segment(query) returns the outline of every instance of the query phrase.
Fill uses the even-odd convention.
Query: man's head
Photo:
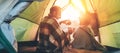
[[[85,13],[80,19],[80,25],[86,25],[86,26],[90,24],[91,20],[91,14],[89,13]]]
[[[61,16],[61,8],[58,6],[54,6],[50,8],[50,16],[55,17],[57,19],[59,19]]]

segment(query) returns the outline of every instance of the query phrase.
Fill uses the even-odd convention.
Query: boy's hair
[[[58,11],[62,9],[58,6],[54,6],[50,8],[50,13],[54,12],[52,11]]]

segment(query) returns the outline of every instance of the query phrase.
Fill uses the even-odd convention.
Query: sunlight
[[[57,5],[65,9],[62,9],[62,13],[61,18],[59,21],[64,20],[69,20],[73,23],[70,24],[73,26],[78,26],[80,21],[80,17],[84,14],[82,13],[85,13],[85,10],[83,6],[82,5],[80,0],[56,0],[55,4],[53,5]],[[68,6],[68,4],[69,4],[69,5]],[[66,5],[67,5],[67,6],[66,7]]]
[[[75,6],[73,7],[77,7],[80,11],[85,12],[85,10],[83,6],[84,5],[82,5],[80,0],[73,0],[71,1],[72,3],[71,4]]]
[[[56,0],[55,4],[53,4],[61,7],[61,8],[68,4],[69,2],[69,0]]]
[[[79,19],[82,14],[71,5],[69,5],[62,13],[61,20],[70,20],[72,22],[71,25],[72,26],[80,25],[79,24]]]
[[[78,11],[70,5],[62,12],[62,18],[60,18],[64,20],[65,19],[75,20],[80,16],[80,12]]]

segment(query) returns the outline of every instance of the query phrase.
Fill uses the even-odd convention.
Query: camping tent
[[[1,41],[3,46],[4,45],[7,49],[13,53],[14,49],[12,45],[13,41],[15,40],[13,36],[12,39],[13,38],[11,42],[10,40],[11,38],[9,38],[8,33],[9,32],[13,34],[11,36],[9,33],[10,37],[14,34],[12,30],[13,30],[10,25],[14,28],[15,32],[15,36],[18,42],[27,41],[33,41],[35,38],[38,27],[38,26],[40,22],[43,18],[45,16],[49,13],[49,10],[52,5],[58,5],[62,7],[63,11],[64,11],[69,8],[70,8],[72,12],[69,12],[67,15],[66,13],[62,13],[68,16],[66,16],[65,17],[69,16],[68,17],[74,18],[75,16],[74,16],[70,16],[74,14],[69,14],[70,13],[74,12],[77,13],[91,12],[93,13],[94,12],[99,17],[95,18],[98,20],[98,23],[95,23],[99,25],[98,27],[100,32],[100,39],[102,44],[105,45],[111,46],[113,47],[120,48],[120,43],[119,39],[120,39],[119,33],[120,31],[118,30],[120,25],[119,20],[120,20],[119,15],[120,8],[119,5],[120,5],[119,2],[120,2],[119,0],[18,0],[20,1],[16,0],[0,0],[0,24],[2,32],[1,30],[0,33],[0,43]],[[9,14],[15,16],[13,17],[17,19],[15,19],[9,24],[11,25],[7,24],[9,25],[3,25],[3,22],[7,19],[5,18],[10,16],[8,16]],[[22,6],[21,11],[19,11],[15,14],[14,10],[17,5],[20,5],[21,7],[20,3],[22,3],[26,6]],[[8,46],[4,44],[7,43],[8,43],[9,47],[6,47]],[[76,14],[76,18],[77,17],[79,17],[78,14],[77,14]],[[82,3],[83,7],[84,8],[80,7]],[[78,11],[73,11],[73,9],[76,10]],[[13,9],[13,13],[11,12]],[[6,42],[2,42],[2,40],[4,41]],[[80,14],[79,15],[83,16],[81,15],[83,14]],[[23,3],[26,2],[28,3]],[[72,6],[73,8],[70,7]],[[3,39],[1,38],[4,37]],[[77,3],[75,2],[77,1]],[[19,6],[18,8],[20,8]],[[23,8],[24,7],[26,8]],[[13,49],[10,49],[11,48]]]

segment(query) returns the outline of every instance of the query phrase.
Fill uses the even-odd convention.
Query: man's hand
[[[60,24],[65,23],[63,24],[70,25],[71,23],[71,21],[69,20],[64,20],[60,22]]]

